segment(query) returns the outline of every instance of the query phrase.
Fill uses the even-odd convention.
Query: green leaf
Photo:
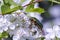
[[[10,6],[6,5],[2,5],[1,8],[2,14],[6,13],[10,10]]]
[[[0,33],[0,39],[2,37],[2,33]]]
[[[28,6],[27,7],[25,11],[28,12],[33,12],[44,13],[46,11],[42,8],[34,8],[34,5],[32,4]]]
[[[60,2],[60,0],[55,0],[59,2]]]
[[[0,33],[0,40],[3,38],[8,38],[9,34],[6,32],[2,32],[4,33]]]
[[[60,1],[56,0],[48,0],[55,3],[60,4]]]
[[[34,5],[32,4],[30,5],[28,5],[25,11],[28,12],[30,12],[34,7]]]
[[[3,0],[4,4],[16,5],[18,5],[12,0]]]
[[[3,32],[2,34],[2,38],[8,38],[8,33],[7,32]]]
[[[25,2],[27,0],[21,0],[21,2]]]
[[[6,4],[10,2],[7,0],[3,0],[4,4]]]
[[[41,36],[41,40],[44,40],[46,38],[42,37]]]
[[[35,8],[31,10],[30,11],[30,12],[34,12],[43,13],[45,12],[45,10],[41,8]]]
[[[1,13],[1,6],[0,8],[0,15]]]
[[[20,9],[24,8],[21,6],[17,6],[11,9],[10,10],[10,6],[6,5],[2,5],[1,8],[1,10],[3,15],[6,14],[10,14],[15,11],[19,9]]]
[[[31,2],[32,2],[36,0],[31,0]]]
[[[0,38],[0,40],[2,40],[2,38]]]

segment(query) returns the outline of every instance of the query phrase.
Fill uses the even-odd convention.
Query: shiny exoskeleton
[[[43,26],[38,19],[37,19],[33,17],[31,17],[30,19],[31,21],[31,25],[33,23],[35,24],[33,25],[35,25],[40,29],[42,30]],[[31,27],[31,26],[30,24],[30,29]]]

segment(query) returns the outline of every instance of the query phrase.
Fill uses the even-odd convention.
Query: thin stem
[[[30,2],[29,4],[22,6],[24,7],[29,5],[32,4],[39,2],[42,2],[40,1],[32,1],[34,2]]]
[[[29,5],[32,4],[37,3],[35,2],[30,2],[29,4],[22,6],[24,7]]]
[[[53,0],[50,1],[52,1],[51,6],[53,6]]]
[[[60,2],[54,0],[50,0],[50,1],[60,4]]]

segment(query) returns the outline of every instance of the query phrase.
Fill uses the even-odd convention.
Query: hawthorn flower
[[[17,36],[13,36],[13,40],[19,40],[19,37]]]
[[[8,19],[6,20],[12,22],[16,19],[15,18],[13,15],[9,14],[5,15],[4,14],[4,18]]]
[[[24,30],[26,29],[19,27],[21,28],[16,29],[14,33],[13,40],[15,40],[16,37],[16,40],[22,39],[20,38],[25,35],[28,36],[29,36],[28,30]]]
[[[41,33],[39,28],[35,25],[34,24],[34,23],[31,24],[31,22],[29,18],[31,17],[29,17],[25,14],[19,10],[17,11],[19,12],[15,11],[17,12],[13,12],[13,14],[9,14],[5,15],[4,16],[0,15],[0,31],[1,33],[5,31],[7,31],[11,37],[13,34],[13,40],[25,40],[26,39],[30,40],[34,40],[39,37],[41,37]],[[30,25],[32,26],[31,30],[30,27],[29,29]],[[35,18],[36,16],[38,17],[40,16],[38,16],[36,14]],[[23,39],[21,39],[21,38],[22,38]]]
[[[48,39],[54,39],[55,37],[60,38],[60,27],[58,25],[54,25],[53,28],[50,28],[46,29],[46,33],[45,38]]]
[[[38,28],[32,28],[31,30],[28,28],[23,28],[22,27],[15,29],[14,32],[13,40],[23,40],[24,39],[25,40],[26,39],[33,40],[37,38],[41,37],[40,31],[38,31]],[[33,27],[33,26],[32,25],[32,27]],[[26,31],[26,29],[27,29],[27,30]],[[36,31],[36,32],[35,33],[35,31]],[[21,38],[22,38],[23,39],[21,39]]]
[[[1,15],[0,20],[0,30],[1,34],[3,31],[7,31],[8,30],[8,26],[10,25],[10,22],[6,20],[8,19],[5,19],[1,14],[0,17]]]

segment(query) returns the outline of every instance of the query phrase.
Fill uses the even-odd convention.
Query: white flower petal
[[[15,19],[16,18],[12,15],[8,14],[3,16],[5,17],[4,18],[8,20],[6,21],[14,21]]]
[[[19,36],[13,36],[13,40],[18,40],[19,38]]]
[[[13,25],[9,26],[10,29],[13,30],[15,29],[15,25]]]
[[[55,34],[54,33],[50,33],[46,35],[45,38],[47,39],[51,38],[49,39],[54,39],[55,38]]]
[[[46,37],[44,38],[49,39],[50,37],[50,35],[48,34],[44,36]]]
[[[60,31],[57,31],[56,33],[56,37],[59,38],[60,38]]]
[[[4,29],[2,30],[7,31],[8,29],[8,27],[4,27]]]
[[[53,28],[54,31],[56,31],[60,30],[60,27],[58,25],[54,25]]]
[[[38,8],[38,3],[35,3],[34,8]]]
[[[53,39],[55,38],[55,33],[51,33],[50,38]]]
[[[46,30],[45,31],[49,33],[53,31],[52,28],[46,28]]]

